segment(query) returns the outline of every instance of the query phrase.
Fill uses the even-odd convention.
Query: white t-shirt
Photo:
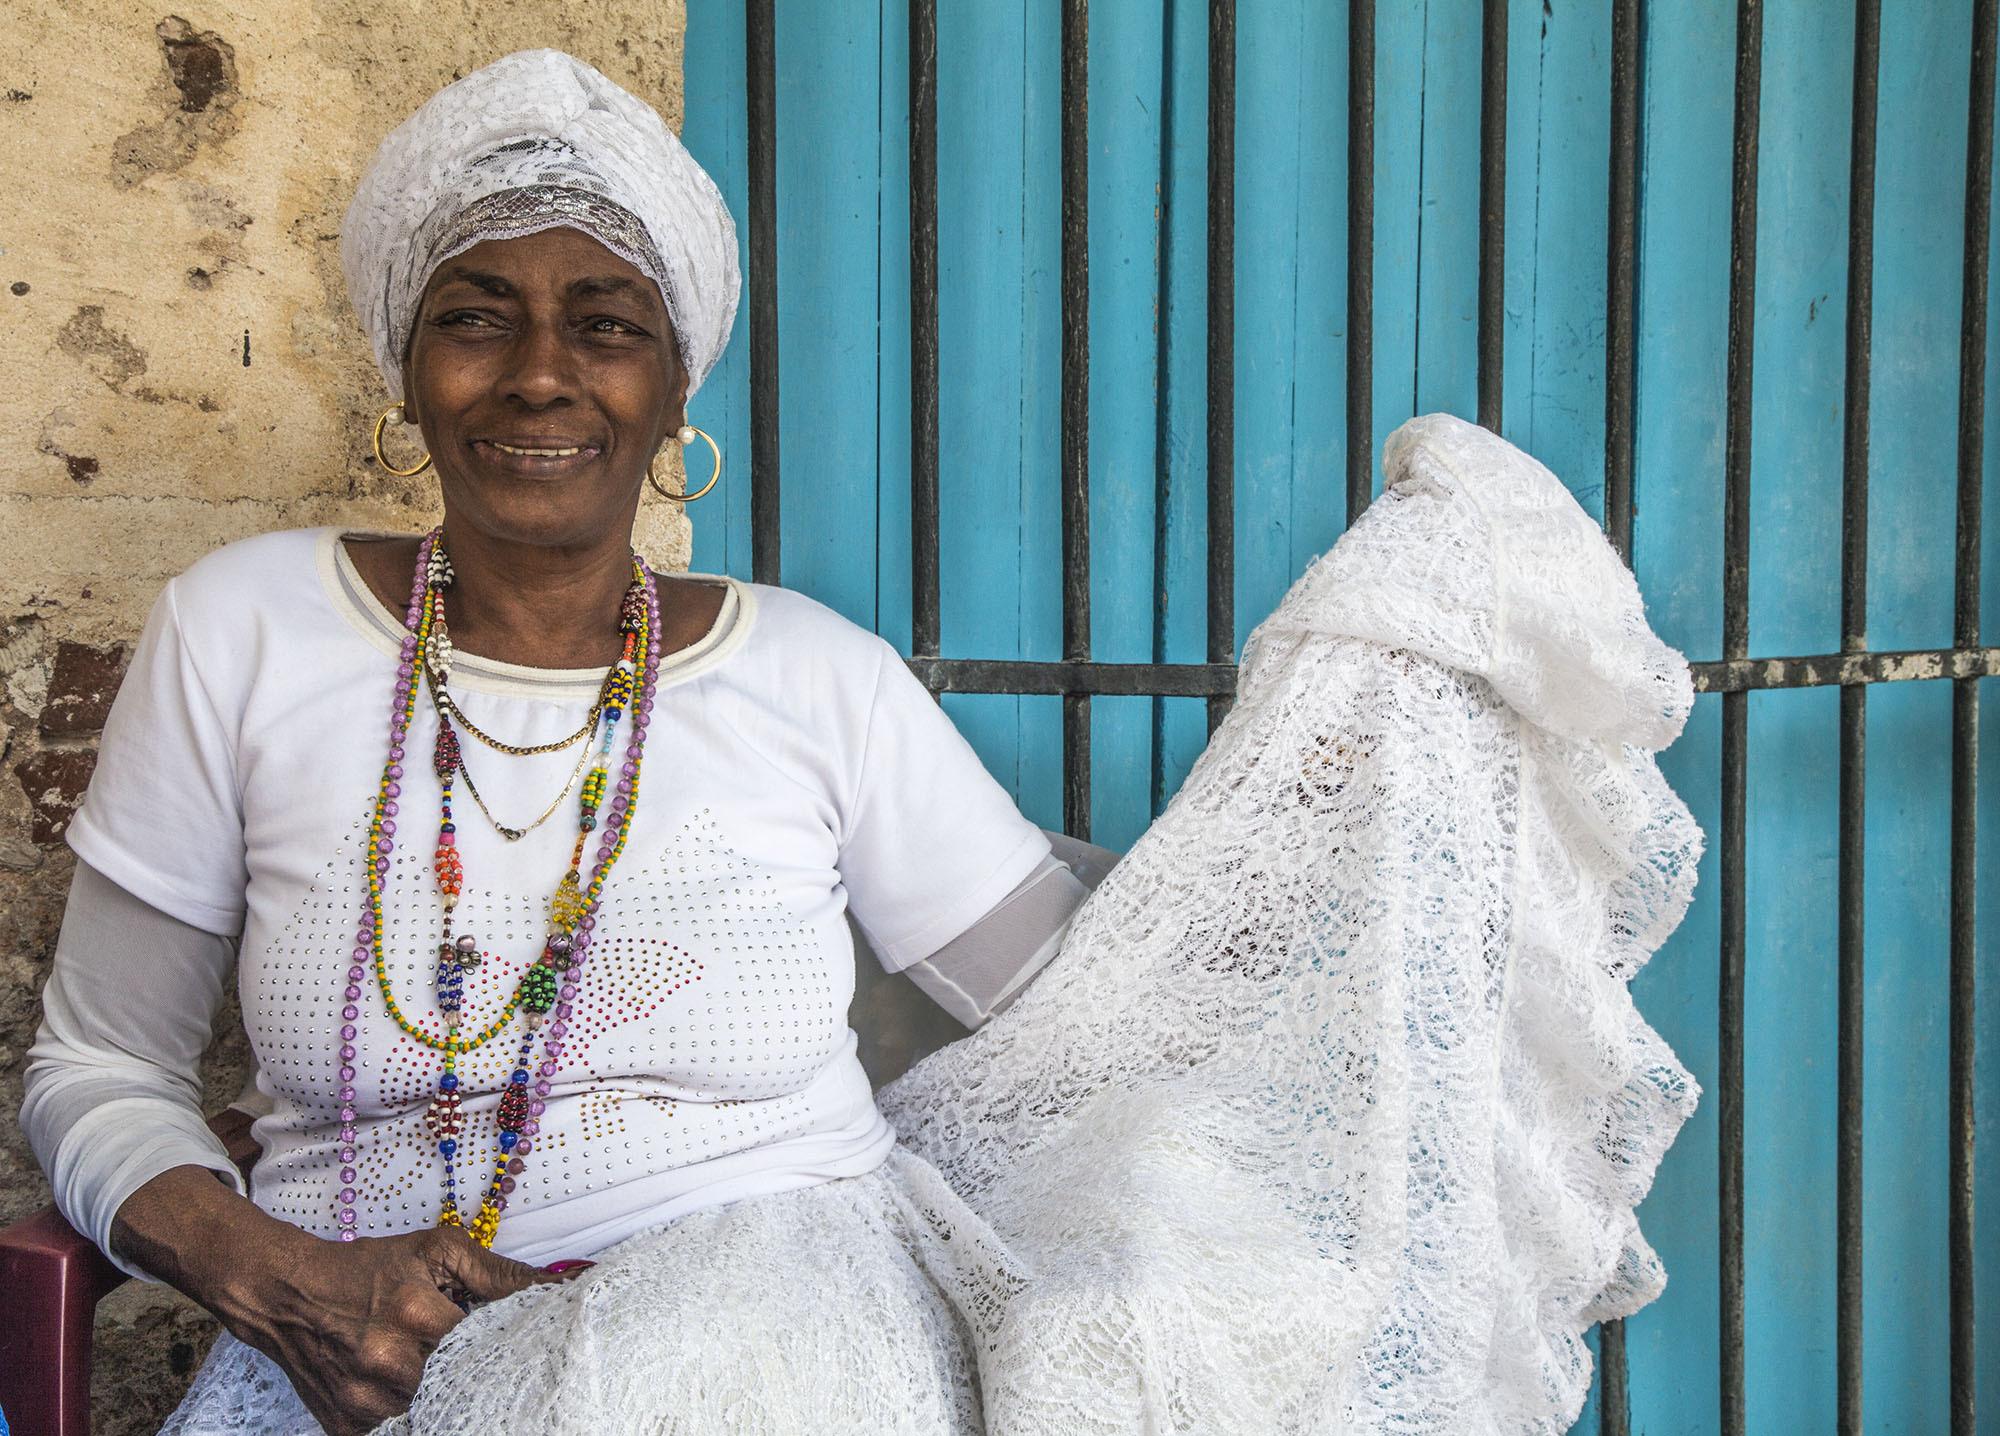
[[[495,1247],[528,1262],[584,1254],[693,1209],[872,1170],[891,1145],[845,1020],[853,989],[849,907],[891,971],[928,957],[995,905],[1049,854],[1048,839],[1023,816],[889,645],[812,600],[785,590],[720,578],[729,591],[708,635],[663,662],[631,835],[607,885],[554,1089]],[[266,1211],[326,1236],[336,1232],[338,1043],[346,975],[363,897],[362,844],[382,767],[401,622],[367,591],[332,529],[271,534],[222,548],[170,583],[156,604],[106,728],[97,770],[68,839],[81,858],[148,904],[212,932],[242,934],[236,983],[270,1113],[257,1121],[252,1197]],[[442,1160],[422,1121],[441,1064],[388,1017],[371,976],[363,985],[357,1045],[358,1231],[376,1236],[429,1226],[439,1210]],[[520,842],[504,842],[459,783],[453,804],[466,877],[454,931],[475,934],[487,958],[466,981],[465,1024],[476,1031],[499,1007],[547,935],[546,907],[575,837],[575,797]],[[409,736],[383,930],[393,991],[405,1013],[437,1033],[432,974],[441,914],[431,867],[439,786],[428,761],[436,719],[420,701]],[[519,745],[573,733],[594,702],[603,670],[533,670],[459,654],[452,695],[479,728]],[[459,1138],[460,1202],[475,1206],[495,1151],[495,1107],[519,1047],[520,1020],[459,1064],[468,1123]],[[503,756],[462,735],[467,765],[499,821],[519,827],[547,807],[574,767],[576,748],[532,758]]]

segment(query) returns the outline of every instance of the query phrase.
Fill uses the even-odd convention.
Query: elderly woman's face
[[[665,438],[681,424],[687,382],[659,290],[642,272],[580,231],[559,227],[516,239],[484,241],[438,267],[421,299],[406,368],[407,412],[421,427],[437,468],[449,517],[503,540],[569,547],[588,546],[628,534],[647,466]]]

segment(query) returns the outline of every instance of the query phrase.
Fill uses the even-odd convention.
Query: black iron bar
[[[752,578],[755,582],[777,584],[781,576],[779,424],[779,349],[775,185],[775,44],[772,0],[745,0],[747,148],[749,202],[750,460]]]
[[[1719,1396],[1721,1436],[1745,1436],[1744,1227],[1744,1104],[1745,822],[1748,692],[1728,691],[1722,701],[1722,881],[1718,995],[1719,1061],[1718,1073]],[[1747,658],[1749,631],[1749,542],[1752,418],[1752,373],[1757,223],[1757,189],[1762,20],[1761,0],[1738,0],[1734,98],[1725,462],[1723,654],[1726,661]]]
[[[928,686],[940,691],[1051,695],[1088,692],[1124,696],[1204,696],[1233,693],[1236,669],[1232,664],[1079,662],[917,657],[909,665]],[[1707,661],[1690,664],[1697,693],[1742,694],[1757,691],[1893,682],[1937,681],[2000,677],[2000,646]]]
[[[1088,440],[1089,319],[1088,286],[1088,0],[1064,0],[1061,23],[1061,445],[1063,588],[1063,654],[1067,664],[1087,663],[1091,649]],[[1086,841],[1090,836],[1091,693],[1072,690],[1063,695],[1064,826],[1069,835]]]
[[[1477,314],[1477,423],[1496,433],[1501,429],[1503,400],[1506,176],[1507,32],[1508,0],[1484,0],[1481,63],[1479,250]]]
[[[912,647],[917,655],[938,655],[941,643],[939,556],[939,392],[937,97],[936,0],[911,0],[909,20],[909,104],[911,243],[910,317],[911,329],[911,468],[910,482]]]
[[[1963,676],[1953,683],[1949,970],[1948,1259],[1949,1264],[1951,1421],[1952,1436],[1973,1436],[1976,1412],[1974,1252],[1976,817],[1979,698],[1978,679]],[[1971,41],[1962,300],[1954,592],[1954,645],[1975,650],[1980,642],[1980,589],[1984,420],[1995,89],[1996,0],[1976,0]]]
[[[1843,686],[1840,697],[1838,803],[1836,1286],[1836,1411],[1839,1436],[1858,1436],[1862,1428],[1863,1272],[1863,1154],[1865,938],[1865,790],[1867,687],[1855,682]],[[1851,124],[1842,486],[1841,649],[1848,655],[1866,650],[1873,231],[1880,14],[1879,0],[1857,0]]]
[[[1236,51],[1236,0],[1209,0],[1208,71],[1206,395],[1207,451],[1207,534],[1206,657],[1210,664],[1229,664],[1234,656],[1234,287],[1233,280]],[[1206,705],[1208,729],[1212,734],[1231,706],[1228,695],[1213,695]]]
[[[1611,543],[1628,566],[1631,562],[1634,393],[1636,358],[1637,209],[1638,205],[1637,149],[1638,145],[1641,17],[1639,0],[1614,0],[1609,92],[1610,130],[1607,233],[1607,286],[1604,526]],[[1599,1327],[1599,1436],[1629,1436],[1631,1426],[1628,1360],[1623,1320],[1610,1320]],[[1498,343],[1496,334],[1491,423],[1483,416],[1486,405],[1485,315],[1482,306],[1481,423],[1497,431],[1500,412]],[[1495,297],[1493,323],[1497,332],[1502,304]],[[1490,0],[1487,15],[1489,36],[1494,27]],[[1485,284],[1482,260],[1482,302]]]
[[[1233,694],[1237,670],[1232,664],[1078,662],[1074,663],[1024,660],[914,658],[908,662],[913,673],[935,692],[998,693],[1025,695],[1082,695],[1180,697],[1212,697]]]
[[[1371,501],[1373,484],[1372,395],[1373,156],[1375,32],[1373,0],[1350,0],[1349,23],[1348,203],[1346,394],[1346,516],[1350,526]]]
[[[1608,538],[1629,565],[1631,558],[1633,499],[1638,199],[1638,148],[1642,9],[1638,0],[1615,0],[1613,11],[1610,86],[1610,139],[1607,242],[1606,412],[1604,523]]]
[[[1726,693],[1769,689],[2000,676],[2000,648],[1960,648],[1816,655],[1799,657],[1726,659],[1692,664],[1697,692]]]

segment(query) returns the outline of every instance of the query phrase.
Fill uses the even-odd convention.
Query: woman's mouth
[[[565,457],[582,452],[582,445],[557,448],[512,446],[498,441],[489,441],[496,448],[506,453],[523,456],[544,457]]]
[[[490,467],[520,475],[543,476],[564,473],[593,461],[600,451],[595,445],[568,442],[512,443],[489,439],[473,441],[473,447]]]

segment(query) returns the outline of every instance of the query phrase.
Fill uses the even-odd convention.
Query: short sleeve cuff
[[[1019,842],[984,881],[967,888],[957,899],[914,931],[894,936],[868,933],[882,966],[891,973],[900,971],[938,951],[984,916],[1026,878],[1050,852],[1049,840],[1038,828],[1029,827]]]
[[[229,906],[217,905],[185,891],[150,868],[92,820],[88,795],[66,832],[66,841],[75,854],[118,886],[154,908],[203,931],[224,936],[235,936],[242,931],[246,909],[240,904]]]

